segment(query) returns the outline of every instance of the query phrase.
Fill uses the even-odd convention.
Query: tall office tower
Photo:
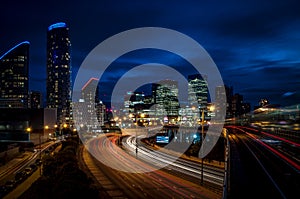
[[[81,92],[82,100],[84,103],[84,107],[82,111],[84,112],[85,116],[85,126],[86,124],[88,128],[95,128],[100,125],[99,124],[97,116],[96,105],[98,102],[99,104],[98,89],[98,79],[94,78],[90,78],[87,83],[82,87]]]
[[[141,92],[136,92],[128,91],[124,97],[124,110],[126,114],[134,113],[138,112],[138,108],[142,105],[144,104],[144,100],[145,94]]]
[[[232,98],[232,116],[235,117],[241,115],[243,111],[242,109],[243,101],[243,96],[237,93],[233,95]]]
[[[68,124],[72,123],[71,100],[71,60],[70,51],[71,43],[69,37],[69,29],[65,23],[61,22],[52,25],[48,27],[47,36],[47,87],[46,85],[47,93],[47,108],[57,108],[57,122],[60,124]]]
[[[20,43],[11,49],[0,57],[0,107],[7,108],[5,107],[14,108],[28,108],[28,72],[29,54],[29,50],[30,42],[25,41]]]
[[[101,100],[97,101],[96,102],[96,115],[98,120],[98,124],[101,126],[103,126],[105,122],[106,118],[106,107]]]
[[[29,108],[36,109],[42,108],[42,96],[41,92],[37,91],[31,91],[29,95]]]
[[[233,91],[233,87],[229,87],[225,85],[223,86],[217,86],[216,89],[216,103],[217,105],[222,107],[226,107],[226,118],[231,118],[232,116],[232,103]],[[226,104],[221,104],[221,102],[225,103],[223,99],[225,96],[226,98]],[[217,110],[220,108],[216,107]]]
[[[189,75],[188,78],[188,99],[191,106],[194,106],[199,108],[200,109],[206,109],[208,101],[208,93],[207,76],[205,75],[201,76],[200,74],[196,74],[194,75]]]
[[[171,123],[173,124],[177,123],[179,113],[179,109],[178,92],[178,82],[173,80],[163,80],[151,85],[152,86],[152,91],[154,102],[156,105],[157,103],[156,114],[159,116],[166,116],[168,117],[163,120],[168,119],[167,123]]]

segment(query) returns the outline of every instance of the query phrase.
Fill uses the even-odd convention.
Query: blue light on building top
[[[4,54],[1,56],[0,55],[0,60],[15,49],[24,44],[26,44],[30,45],[30,42],[29,41],[26,41],[22,42],[18,44],[12,48]]]
[[[57,23],[53,24],[52,25],[48,27],[48,31],[52,31],[50,30],[57,28],[62,28],[66,27],[66,23],[62,22]]]

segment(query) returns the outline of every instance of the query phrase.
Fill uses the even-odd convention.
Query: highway
[[[169,174],[163,170],[157,170],[157,168],[130,154],[115,144],[117,143],[118,136],[112,134],[108,136],[103,135],[93,139],[86,143],[85,146],[97,160],[101,160],[101,162],[94,159],[92,161],[86,161],[87,166],[92,169],[92,173],[97,170],[101,171],[102,175],[99,175],[98,181],[103,183],[103,177],[107,178],[106,183],[111,185],[111,190],[107,188],[108,195],[112,190],[111,199],[117,191],[122,197],[131,198],[221,198],[221,195],[214,192],[198,184],[174,175]],[[86,149],[83,153],[89,153]],[[83,154],[83,156],[87,156],[87,154]]]
[[[22,190],[23,192],[27,189],[23,187],[30,187],[28,185],[24,186],[23,186],[24,180],[26,181],[28,180],[23,177],[22,176],[22,180],[16,181],[15,177],[17,173],[23,171],[24,173],[25,168],[30,167],[30,165],[36,165],[35,162],[38,158],[40,158],[42,154],[50,148],[56,147],[57,145],[60,141],[54,141],[56,142],[50,141],[52,142],[48,142],[44,143],[40,146],[36,146],[34,152],[25,152],[22,157],[17,158],[12,160],[2,167],[0,173],[0,186],[4,187],[5,189],[6,190],[1,190],[0,194],[0,198],[5,195],[7,195],[6,198],[8,198],[12,194],[12,195],[21,194],[14,191],[15,189],[19,191]],[[32,170],[30,174],[26,175],[26,178],[30,178],[30,176],[34,173],[38,173],[39,176],[40,174],[40,168],[41,167],[37,168],[38,172],[34,170]],[[9,181],[13,182],[13,187],[9,188],[5,188],[6,184]],[[16,192],[14,194],[11,193]]]
[[[138,139],[138,155],[137,153],[138,158],[154,166],[154,167],[163,168],[168,171],[174,171],[172,172],[179,176],[185,177],[189,176],[189,180],[196,182],[201,182],[201,166],[199,162],[195,162],[181,158],[179,158],[176,156],[162,151],[162,149],[152,147],[142,142]],[[222,168],[210,165],[204,164],[203,175],[204,181],[209,183],[211,188],[217,191],[222,191],[223,182],[224,178],[224,169]],[[122,146],[133,154],[136,152],[136,141],[135,136],[130,136],[122,139]]]
[[[34,162],[40,155],[43,152],[56,143],[54,142],[49,142],[42,144],[41,148],[38,146],[36,147],[34,152],[27,152],[31,154],[24,157],[24,158],[19,161],[16,161],[15,164],[11,164],[2,170],[0,172],[0,183],[2,184],[9,179],[13,179],[14,178],[14,174],[28,166]]]
[[[295,150],[299,149],[296,143],[262,132],[252,128],[239,126],[226,126],[229,132],[228,136],[230,143],[230,159],[229,194],[228,198],[270,198],[274,199],[279,198],[298,198],[300,191],[300,182],[299,159],[293,155]]]

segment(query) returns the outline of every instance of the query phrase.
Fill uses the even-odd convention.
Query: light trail
[[[233,126],[227,126],[230,128],[234,128],[239,130],[245,133],[255,141],[266,148],[273,153],[279,157],[283,160],[285,161],[294,168],[300,171],[300,166],[297,162],[293,161],[293,160],[277,150],[264,142],[259,139],[257,135],[256,136],[246,131],[239,127]],[[276,137],[280,138],[281,137],[275,136]],[[286,139],[282,139],[283,141]],[[272,137],[274,137],[273,135]]]
[[[201,172],[200,165],[199,163],[195,163],[191,161],[184,160],[174,156],[161,152],[157,150],[151,150],[147,148],[140,146],[139,149],[139,153],[138,157],[149,163],[158,167],[164,167],[168,166],[177,171],[193,177],[199,179],[201,178]],[[222,169],[213,168],[206,165],[203,174],[205,176],[205,180],[208,182],[221,186],[223,185],[224,175],[224,170]],[[135,147],[136,145],[134,136],[131,136],[126,139],[125,146],[128,145],[127,149],[131,150],[133,152],[135,151]]]
[[[298,147],[300,147],[300,144],[284,138],[274,135],[271,134],[263,131],[260,131],[256,129],[247,127],[243,127],[243,128],[257,132],[265,135],[269,137],[276,138],[274,139],[280,140],[282,141]]]
[[[110,135],[109,137],[105,136],[100,136],[87,142],[86,146],[95,158],[101,158],[101,162],[113,168],[117,165],[120,170],[112,169],[112,174],[114,178],[117,178],[118,183],[122,183],[124,192],[128,191],[136,193],[138,195],[146,195],[151,198],[195,198],[200,196],[200,198],[220,198],[220,195],[212,192],[196,184],[172,175],[160,170],[159,170],[127,153],[114,143],[118,140],[117,136]],[[151,171],[153,172],[146,172]]]

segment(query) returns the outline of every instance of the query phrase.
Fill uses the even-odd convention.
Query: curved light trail
[[[271,135],[271,134],[265,132],[261,132],[256,129],[245,127],[228,126],[228,128],[230,128],[237,129],[243,132],[253,139],[255,141],[261,145],[283,160],[289,165],[298,171],[300,171],[300,167],[299,160],[295,160],[295,158],[287,152],[284,152],[282,148],[279,149],[271,145],[261,140],[266,136],[274,139],[279,140],[288,144],[292,145],[296,147],[299,147],[299,144],[285,139],[275,135]],[[256,132],[256,134],[251,133],[251,131],[254,132]]]
[[[198,163],[178,158],[169,154],[164,153],[159,150],[154,150],[146,145],[139,146],[141,145],[139,142],[138,153],[138,157],[151,164],[160,167],[158,168],[164,167],[168,167],[180,173],[184,173],[185,174],[193,177],[199,179],[201,178],[201,171],[200,164]],[[209,182],[218,186],[222,186],[224,178],[224,169],[222,169],[206,165],[205,165],[203,174],[205,181]],[[136,149],[136,140],[134,136],[130,136],[124,140],[123,145],[124,147],[134,153]]]
[[[155,170],[154,167],[127,153],[115,144],[119,136],[109,135],[102,135],[87,142],[85,146],[96,159],[100,159],[102,163],[104,163],[112,168],[119,168],[121,170],[111,169],[105,173],[114,181],[128,195],[134,195],[135,197],[154,198],[220,198],[220,195],[198,185],[160,170]]]

